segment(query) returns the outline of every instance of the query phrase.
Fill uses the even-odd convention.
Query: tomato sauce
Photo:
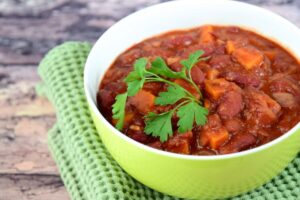
[[[157,82],[146,83],[141,91],[135,96],[128,99],[126,106],[125,124],[122,132],[132,139],[154,148],[182,154],[203,155],[229,154],[257,147],[275,139],[288,131],[300,121],[300,67],[298,61],[286,50],[276,43],[256,33],[237,27],[210,26],[208,25],[187,30],[173,31],[147,39],[135,45],[118,56],[106,73],[99,87],[97,98],[99,110],[109,122],[115,125],[115,121],[112,117],[112,106],[117,95],[126,91],[126,84],[123,79],[133,70],[133,62],[142,56],[152,60],[159,56],[163,58],[171,69],[178,72],[183,68],[179,61],[187,58],[189,54],[197,50],[204,50],[209,59],[197,63],[192,72],[192,78],[202,92],[204,105],[209,111],[207,122],[204,126],[195,126],[192,131],[181,134],[176,131],[176,115],[172,121],[175,134],[165,142],[160,142],[159,138],[153,137],[144,133],[145,122],[144,117],[149,111],[159,113],[170,110],[170,106],[158,106],[153,104],[155,97],[161,92],[166,91],[166,84]]]

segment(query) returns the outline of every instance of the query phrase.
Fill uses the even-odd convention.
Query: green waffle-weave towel
[[[174,199],[149,188],[136,181],[123,171],[106,150],[99,137],[91,119],[84,93],[83,84],[83,70],[86,59],[91,48],[91,44],[76,42],[67,42],[55,48],[49,52],[41,62],[38,70],[43,82],[37,87],[37,91],[47,97],[55,107],[57,115],[57,124],[49,131],[48,140],[50,150],[59,168],[64,183],[70,195],[73,200],[91,200],[114,199],[129,199],[127,200],[143,199],[147,200],[154,199]],[[231,199],[235,200],[259,200],[270,199],[268,200],[284,199],[293,200],[300,199],[300,153],[297,158],[279,175],[270,182],[259,188],[246,194]]]

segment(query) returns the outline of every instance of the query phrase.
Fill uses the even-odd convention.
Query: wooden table
[[[47,146],[47,131],[55,123],[55,111],[47,100],[36,95],[34,87],[40,81],[36,69],[41,58],[49,49],[67,40],[76,40],[94,42],[105,30],[122,17],[143,7],[163,1],[161,0],[135,0],[129,1],[113,0],[0,0],[0,200],[63,200],[70,199],[61,180],[56,166],[49,153]],[[298,0],[249,0],[249,2],[265,7],[278,13],[300,26],[300,4]]]

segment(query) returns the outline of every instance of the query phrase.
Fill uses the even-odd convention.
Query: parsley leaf
[[[194,65],[202,59],[198,59],[204,54],[204,51],[202,50],[198,50],[194,52],[195,53],[190,54],[188,59],[183,60],[180,62],[187,70],[191,70]]]
[[[146,119],[145,124],[146,122],[146,126],[144,130],[146,134],[151,135],[155,137],[160,137],[160,141],[163,142],[167,141],[169,136],[171,136],[173,133],[171,119],[173,114],[173,110],[169,111],[164,113],[158,114],[151,112],[145,117]]]
[[[170,69],[165,62],[161,57],[157,57],[151,64],[151,68],[148,71],[153,73],[159,75],[169,78],[180,78],[185,77],[185,73],[184,71],[178,72],[176,72]]]
[[[145,78],[143,78],[139,80],[135,80],[127,83],[127,88],[128,96],[132,96],[136,95],[137,92],[143,87],[145,80]]]
[[[205,124],[207,119],[206,118],[208,114],[208,110],[205,108],[196,103],[197,102],[192,101],[192,102],[186,104],[179,108],[177,112],[177,116],[179,117],[179,120],[177,124],[179,126],[178,130],[182,133],[192,130],[194,122],[195,121],[197,125],[203,125]]]
[[[185,92],[182,88],[182,87],[176,85],[172,85],[170,86],[169,86],[166,92],[160,92],[159,95],[155,100],[155,104],[158,105],[167,105],[176,103],[178,101],[183,98],[187,96]]]
[[[135,71],[130,72],[127,76],[127,78],[126,76],[124,80],[127,84],[128,83],[135,80],[139,80],[141,78],[137,72]]]
[[[151,64],[150,70],[146,68],[148,61],[146,58],[140,58],[135,61],[133,66],[134,70],[128,74],[124,80],[127,85],[127,93],[117,95],[115,103],[113,105],[113,119],[118,120],[116,126],[117,129],[122,130],[124,123],[126,103],[128,96],[135,96],[139,90],[143,88],[145,82],[162,82],[168,85],[167,91],[161,92],[158,95],[155,99],[155,105],[159,105],[163,106],[176,104],[171,110],[158,114],[151,112],[145,117],[145,125],[144,132],[155,137],[159,137],[161,142],[167,141],[169,136],[173,136],[172,121],[172,117],[175,112],[179,119],[177,123],[179,133],[186,132],[192,130],[194,124],[203,125],[206,123],[206,118],[208,114],[208,110],[201,106],[201,101],[179,84],[170,80],[174,78],[178,79],[183,79],[193,86],[201,96],[201,92],[199,88],[192,79],[191,72],[192,67],[199,61],[209,59],[207,58],[201,58],[205,51],[199,50],[189,55],[188,59],[182,60],[181,63],[183,67],[181,71],[177,72],[170,69],[161,57],[157,57]]]
[[[116,127],[118,130],[122,130],[124,122],[125,113],[125,109],[127,97],[127,93],[123,93],[116,96],[116,100],[112,107],[113,107],[112,111],[113,115],[113,119],[117,119],[118,121],[116,125]]]
[[[137,59],[134,64],[134,71],[128,74],[129,75],[125,78],[125,82],[127,83],[127,90],[128,96],[134,96],[143,86],[145,82],[145,76],[146,70],[145,68],[148,62],[146,58],[139,58],[141,59]]]
[[[134,64],[134,69],[140,77],[144,76],[144,75],[146,71],[145,69],[148,62],[146,58],[140,58],[136,60]]]
[[[201,92],[193,80],[191,75],[191,71],[193,67],[194,67],[197,62],[202,61],[209,59],[209,57],[200,58],[203,56],[205,52],[202,50],[198,50],[189,55],[188,59],[183,60],[180,62],[183,66],[183,68],[184,72],[186,68],[187,72],[187,75],[185,80],[186,80],[194,86],[194,87],[200,95],[200,97],[202,97],[202,93]]]

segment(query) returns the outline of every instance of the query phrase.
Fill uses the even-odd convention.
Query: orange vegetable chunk
[[[229,138],[229,134],[226,128],[222,127],[218,129],[206,129],[201,132],[200,136],[200,140],[201,144],[205,146],[209,146],[211,148],[216,150],[217,149],[225,143]]]
[[[212,80],[217,78],[219,74],[219,71],[215,69],[209,69],[206,73],[206,75],[208,80]]]
[[[141,90],[134,96],[129,98],[128,102],[132,105],[135,106],[138,111],[144,114],[146,114],[153,108],[154,104],[155,96],[151,93],[147,91],[143,90]]]
[[[193,136],[193,133],[190,131],[187,132],[182,134],[180,133],[179,133],[170,138],[169,139],[165,144],[165,146],[166,150],[171,152],[183,154],[190,154],[190,143]]]
[[[236,48],[234,42],[230,40],[226,42],[226,50],[228,54],[229,54],[233,53]]]
[[[235,50],[232,55],[245,69],[249,70],[259,66],[262,64],[264,58],[262,53],[258,50],[254,48],[247,47],[243,47]]]
[[[220,79],[206,80],[205,83],[205,90],[208,94],[209,96],[215,100],[216,100],[225,93],[227,89],[230,84],[231,83],[227,81],[223,78],[218,78]]]
[[[125,112],[124,125],[126,127],[129,125],[132,120],[134,116],[134,113],[130,112]],[[113,126],[114,124],[115,126],[118,122],[118,120],[116,119],[112,119]]]
[[[201,30],[200,39],[199,43],[206,43],[213,42],[215,40],[213,35],[211,34],[213,31],[213,27],[211,26],[204,26]]]

